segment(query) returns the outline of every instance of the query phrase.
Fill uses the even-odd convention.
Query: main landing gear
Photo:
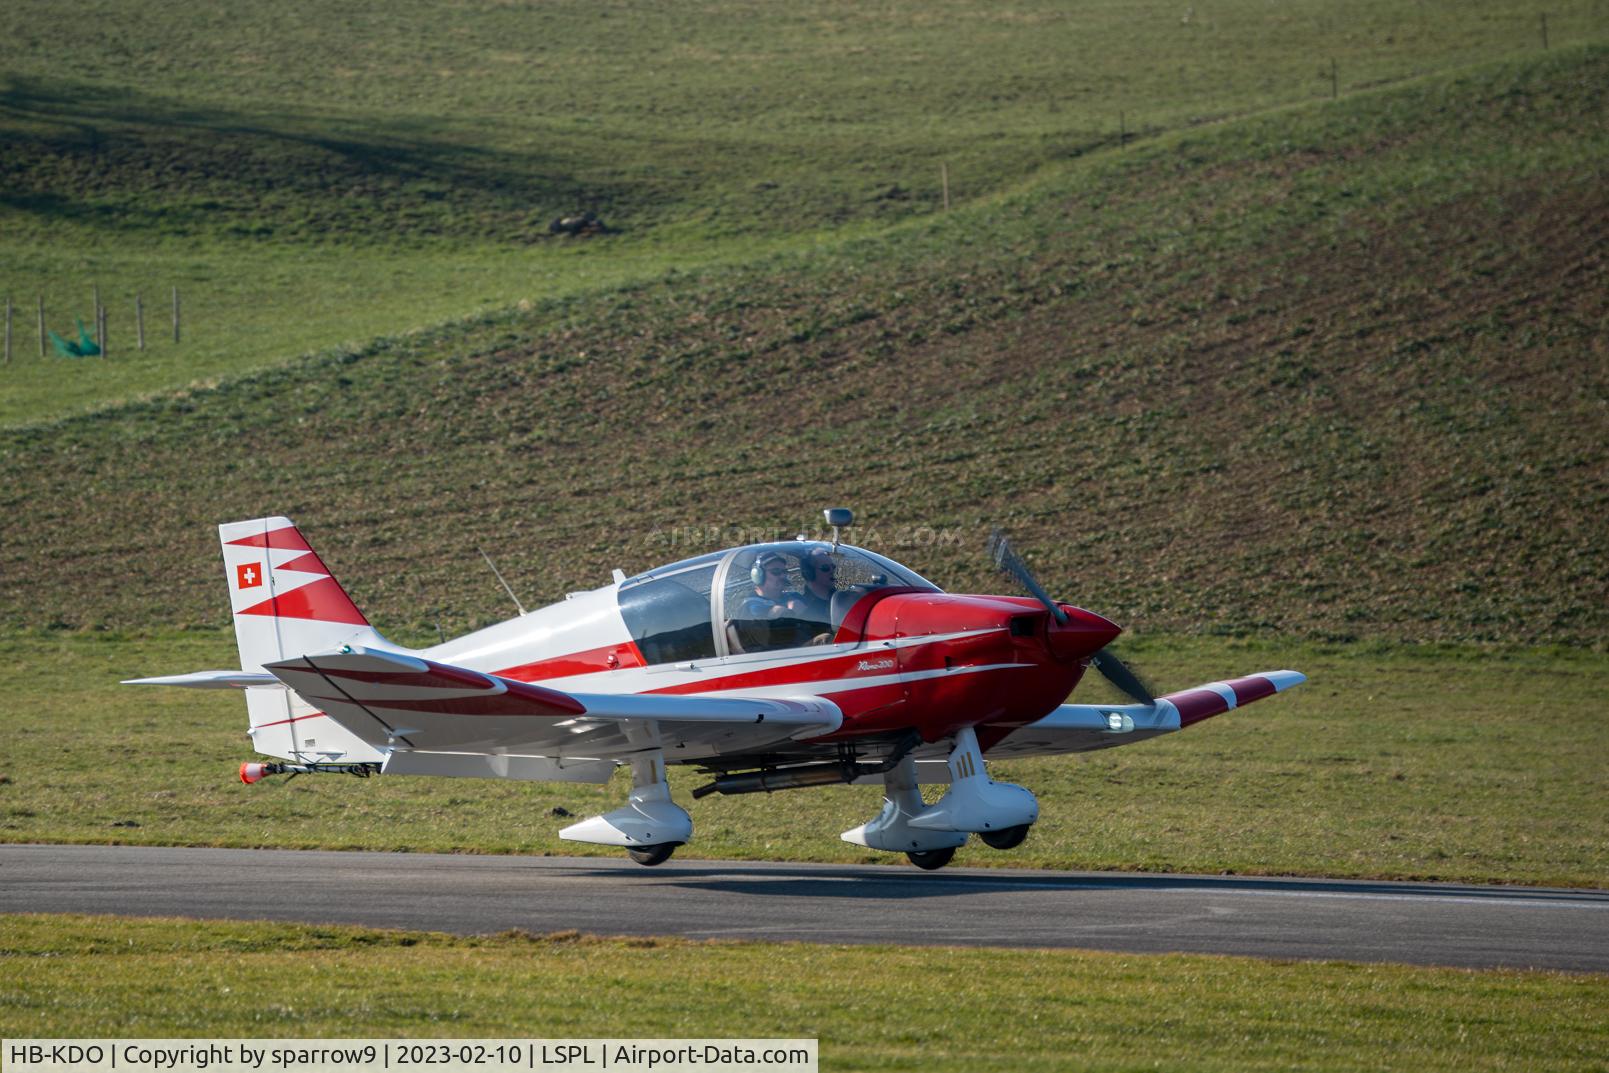
[[[997,850],[1008,850],[1020,846],[1027,837],[1031,824],[1021,824],[1000,830],[979,832],[979,837],[990,847]]]
[[[918,789],[914,757],[908,756],[884,775],[885,803],[880,816],[840,836],[846,841],[876,849],[903,852],[918,869],[934,870],[947,865],[972,832],[994,849],[1011,849],[1021,844],[1038,816],[1037,800],[1028,790],[1011,784],[997,783],[988,777],[974,730],[965,727],[957,733],[949,762],[951,788],[936,804],[926,806]]]
[[[691,816],[672,801],[663,759],[656,740],[645,738],[642,744],[651,750],[632,760],[633,789],[625,806],[602,815],[589,818],[560,831],[560,838],[600,845],[625,848],[633,861],[644,866],[659,865],[670,858],[676,847],[687,842],[692,834]]]
[[[921,869],[930,871],[942,868],[952,860],[955,852],[955,847],[945,847],[939,849],[924,851],[907,851],[906,855],[912,864]]]
[[[638,864],[646,866],[655,866],[663,863],[671,857],[678,843],[662,843],[652,846],[628,849],[628,856]]]

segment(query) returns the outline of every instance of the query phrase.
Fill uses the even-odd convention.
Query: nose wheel
[[[646,866],[656,866],[668,860],[672,855],[678,843],[665,843],[657,845],[642,847],[636,847],[628,849],[628,856],[638,864]]]
[[[948,864],[954,856],[955,847],[944,847],[936,849],[921,851],[907,851],[906,854],[911,863],[924,870],[936,870]]]

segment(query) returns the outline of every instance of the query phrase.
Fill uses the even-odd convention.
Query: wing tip
[[[1277,692],[1281,692],[1306,682],[1308,680],[1306,675],[1298,671],[1286,669],[1275,671],[1261,672],[1260,676],[1268,680],[1274,687]]]

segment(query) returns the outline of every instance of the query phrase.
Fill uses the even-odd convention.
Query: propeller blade
[[[1155,700],[1150,691],[1132,670],[1108,650],[1103,650],[1090,659],[1090,663],[1097,671],[1123,693],[1137,703],[1154,706]]]
[[[997,527],[991,531],[986,548],[996,566],[1026,589],[1050,611],[1058,625],[1066,625],[1068,616],[1040,585],[1026,564],[1015,552],[1001,529]],[[1102,650],[1090,659],[1090,665],[1125,695],[1137,703],[1152,706],[1156,703],[1153,695],[1136,674],[1108,650]]]
[[[1015,553],[1001,529],[997,527],[992,530],[986,546],[988,553],[996,566],[1019,583],[1047,608],[1059,625],[1065,625],[1067,621],[1066,614],[1050,597],[1038,582],[1022,559]]]

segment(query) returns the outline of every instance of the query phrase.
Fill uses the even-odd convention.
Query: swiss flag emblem
[[[260,586],[263,580],[262,573],[262,566],[258,563],[246,563],[237,565],[237,588],[246,589]]]

